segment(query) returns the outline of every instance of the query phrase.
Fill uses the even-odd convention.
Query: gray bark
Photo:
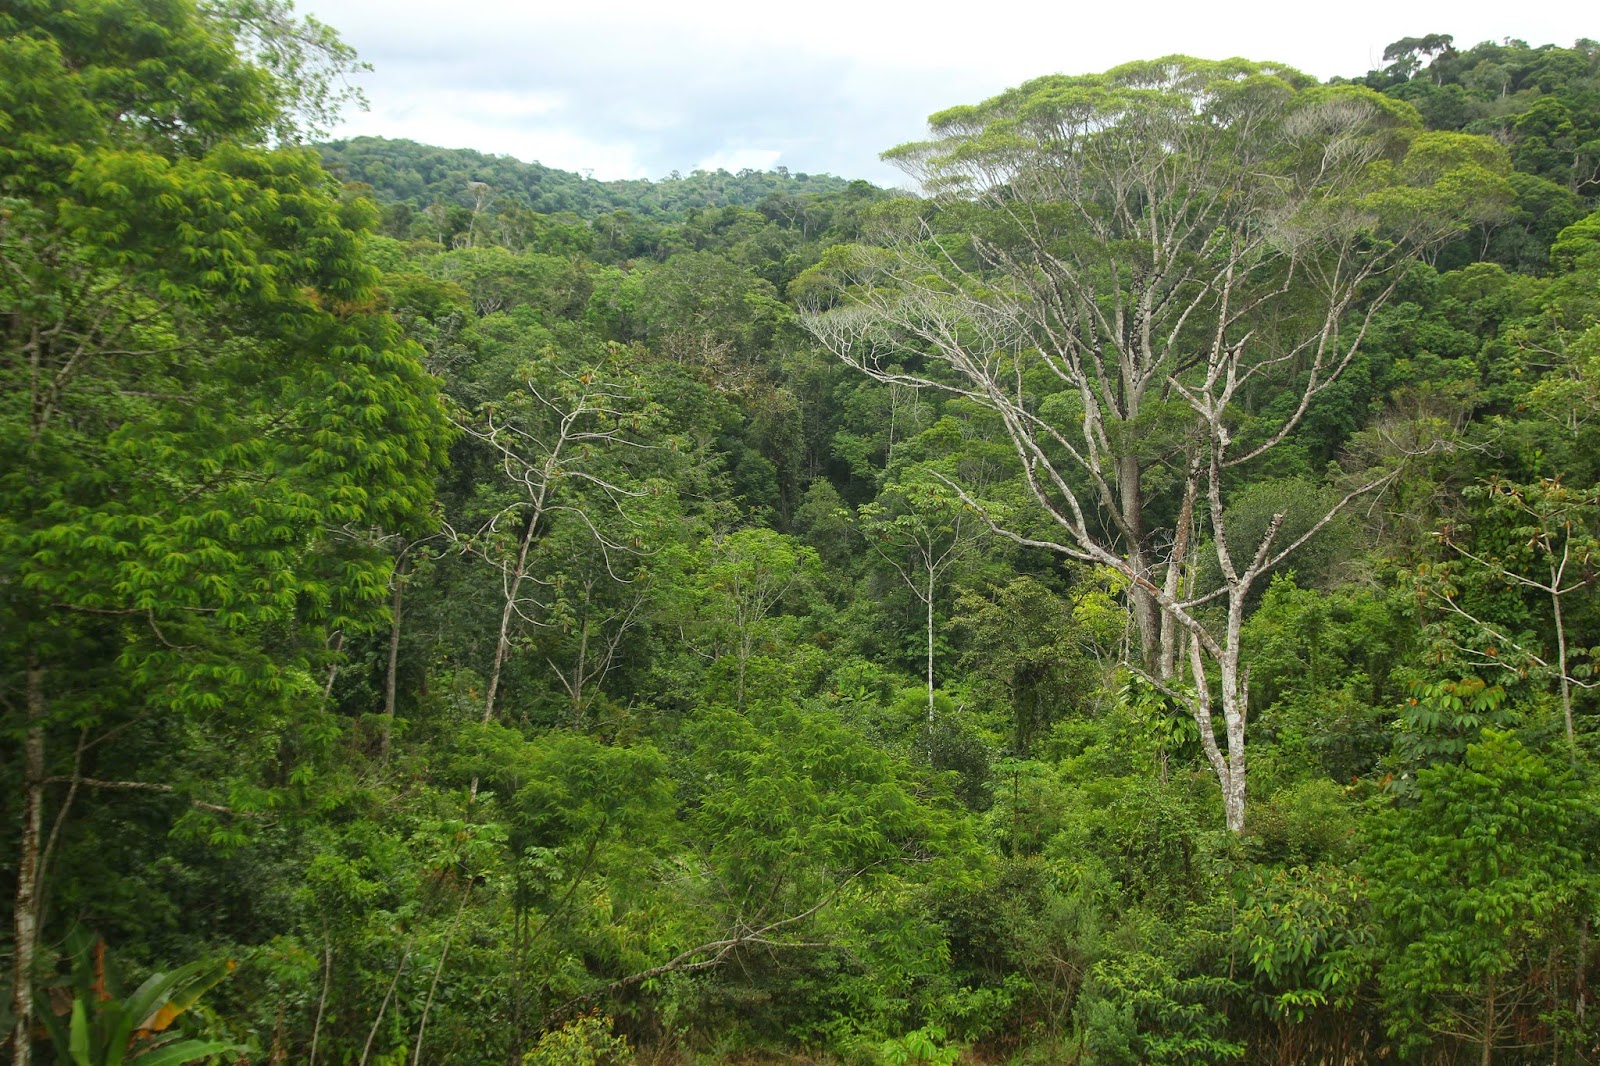
[[[40,858],[45,783],[45,704],[43,668],[34,660],[29,663],[26,676],[26,704],[28,727],[24,740],[24,797],[17,877],[14,901],[14,950],[12,1012],[14,1023],[12,1042],[14,1063],[18,1066],[30,1066],[35,1005],[33,990],[33,975],[40,925]]]

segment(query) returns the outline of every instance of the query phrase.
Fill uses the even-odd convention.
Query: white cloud
[[[778,165],[784,153],[779,150],[752,148],[729,148],[720,151],[694,164],[693,169],[712,171],[720,169],[735,173],[743,169],[760,170],[769,170]]]
[[[915,7],[887,0],[816,0],[804,5],[755,5],[743,0],[701,0],[691,7],[640,0],[535,5],[511,0],[300,0],[307,11],[333,26],[377,68],[365,84],[375,111],[354,118],[342,134],[377,133],[514,155],[603,177],[652,176],[705,164],[773,166],[895,183],[898,174],[877,161],[879,151],[921,135],[927,114],[955,104],[973,102],[1041,73],[1101,71],[1122,62],[1177,52],[1218,58],[1233,54],[1287,62],[1318,76],[1355,75],[1379,64],[1384,45],[1405,35],[1453,33],[1459,46],[1510,35],[1535,43],[1567,44],[1592,29],[1579,5],[1526,5],[1514,10],[1488,0],[1349,0],[1336,8],[1259,0],[1197,4],[1184,0],[1149,0],[1139,5],[1051,0],[995,0],[982,4],[924,0]]]
[[[445,148],[470,148],[487,154],[504,155],[578,173],[590,172],[602,180],[657,177],[630,143],[589,138],[574,130],[558,126],[523,126],[496,123],[493,116],[431,104],[402,109],[375,106],[371,112],[353,116],[337,133],[342,137],[367,135],[402,137]]]

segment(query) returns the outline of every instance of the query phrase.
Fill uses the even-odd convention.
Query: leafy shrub
[[[544,1034],[533,1049],[523,1057],[523,1066],[631,1066],[635,1061],[633,1051],[626,1038],[613,1032],[613,1019],[596,1011],[573,1018],[560,1028]]]

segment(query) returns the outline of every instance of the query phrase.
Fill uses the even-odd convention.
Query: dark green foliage
[[[262,1063],[527,1062],[1148,1063],[1591,1062],[1595,1054],[1596,657],[1600,455],[1598,49],[1401,39],[1359,91],[1238,60],[1232,92],[1377,102],[1407,183],[1363,204],[1391,218],[1449,203],[1471,222],[1423,261],[1397,266],[1393,296],[1367,321],[1365,287],[1336,322],[1362,349],[1277,448],[1218,475],[1232,539],[1219,557],[1204,492],[1183,509],[1195,411],[1161,382],[1093,448],[1141,467],[1145,550],[1156,563],[1189,537],[1179,590],[1207,625],[1226,620],[1218,589],[1269,528],[1299,538],[1357,483],[1387,476],[1252,589],[1239,614],[1250,747],[1248,820],[1225,832],[1202,728],[1185,703],[1221,676],[1178,643],[1166,675],[1138,647],[1134,585],[1107,560],[1063,562],[1002,418],[979,398],[854,373],[803,329],[804,308],[848,306],[848,265],[901,233],[931,236],[977,287],[981,245],[1020,248],[1017,220],[964,201],[939,205],[828,177],[745,172],[604,183],[516,160],[374,138],[295,148],[327,121],[354,57],[327,28],[264,2],[12,1],[0,7],[0,819],[9,955],[35,918],[33,1059],[160,1062],[224,1052]],[[1058,77],[934,120],[1005,159],[1018,124],[1101,105],[1096,78]],[[1227,432],[1257,442],[1292,417],[1304,351],[1230,400]],[[1062,223],[1051,245],[1103,284],[1150,249]],[[1033,366],[1005,386],[1063,425],[1106,398]],[[1164,66],[1121,67],[1117,99],[1147,120]],[[1119,487],[1071,472],[1095,529],[1116,530]],[[1293,288],[1254,328],[1289,335],[1310,290]],[[1300,229],[1299,286],[1331,264],[1314,227]],[[933,374],[932,349],[900,344],[888,376]],[[1212,244],[1175,263],[1189,290]],[[90,933],[115,945],[115,965],[95,969]],[[1434,190],[1428,167],[1458,166],[1462,183]],[[1175,352],[1212,339],[1182,325]],[[164,997],[177,1024],[144,1025]]]
[[[1468,747],[1463,760],[1419,773],[1416,805],[1390,809],[1372,823],[1372,850],[1367,860],[1374,910],[1387,939],[1379,986],[1389,1012],[1388,1027],[1408,1047],[1442,1037],[1482,1046],[1486,1055],[1535,1018],[1558,1027],[1563,983],[1575,978],[1560,962],[1590,906],[1592,877],[1582,847],[1587,806],[1569,772],[1524,747],[1512,734],[1489,731]]]
[[[362,137],[323,144],[318,148],[328,169],[342,180],[363,183],[385,202],[407,203],[420,210],[436,203],[472,209],[478,184],[485,184],[498,209],[521,207],[546,215],[568,212],[587,220],[619,210],[646,218],[675,221],[698,209],[725,207],[761,207],[782,218],[801,215],[810,196],[843,191],[852,183],[830,175],[742,170],[738,173],[697,171],[686,177],[675,173],[658,181],[640,180],[601,181],[504,156],[487,155],[467,149],[442,149],[396,139]]]

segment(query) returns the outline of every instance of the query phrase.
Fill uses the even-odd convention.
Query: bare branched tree
[[[1349,479],[1310,527],[1286,531],[1281,513],[1248,545],[1229,521],[1228,495],[1250,468],[1293,434],[1356,357],[1372,323],[1413,258],[1504,200],[1505,153],[1487,139],[1421,132],[1416,114],[1358,87],[1326,88],[1287,68],[1236,61],[1215,63],[1172,57],[1089,77],[1039,79],[983,104],[934,115],[931,139],[886,153],[932,193],[933,203],[888,213],[873,245],[836,250],[819,270],[808,328],[836,356],[882,382],[961,394],[997,415],[1020,461],[1028,488],[1061,536],[1033,536],[993,516],[970,490],[955,487],[1003,536],[1114,570],[1125,579],[1140,646],[1129,664],[1191,710],[1222,788],[1228,827],[1244,828],[1247,683],[1240,641],[1246,606],[1259,581],[1360,498],[1383,487],[1393,472]],[[1196,587],[1197,553],[1208,545],[1216,556],[1221,584]],[[1211,715],[1220,707],[1225,743],[1219,744]],[[1152,480],[1169,487],[1153,501]]]
[[[471,535],[460,538],[465,549],[487,561],[501,573],[502,593],[498,632],[484,699],[483,722],[492,721],[507,659],[519,623],[535,626],[547,623],[548,605],[537,595],[544,582],[530,565],[535,543],[559,515],[586,531],[611,579],[626,581],[626,570],[619,574],[620,558],[636,556],[643,550],[633,540],[614,531],[629,526],[629,505],[648,493],[623,474],[614,454],[620,450],[647,449],[638,431],[647,404],[636,382],[598,368],[574,372],[547,362],[529,368],[521,380],[521,389],[503,403],[484,405],[474,416],[458,418],[460,428],[495,453],[510,494],[507,502],[493,511]]]

